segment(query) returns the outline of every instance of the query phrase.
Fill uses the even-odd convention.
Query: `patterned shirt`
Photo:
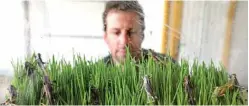
[[[176,63],[176,61],[172,58],[170,56],[159,53],[156,52],[150,49],[142,49],[142,56],[143,56],[145,61],[149,59],[150,54],[152,54],[153,60],[159,61],[164,60],[166,60],[164,59],[174,62],[172,63]],[[103,58],[104,63],[108,65],[113,64],[112,57],[110,54],[109,55]]]

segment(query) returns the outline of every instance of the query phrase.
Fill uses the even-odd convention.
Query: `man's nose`
[[[125,45],[127,45],[129,43],[129,39],[130,39],[128,34],[124,33],[122,34],[121,35],[119,39],[120,43],[120,44]]]

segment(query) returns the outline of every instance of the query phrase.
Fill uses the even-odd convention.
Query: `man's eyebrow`
[[[132,31],[130,32],[136,31],[136,28],[130,28],[125,31]],[[117,28],[112,28],[109,30],[113,31],[117,31],[121,29]]]
[[[118,28],[111,28],[111,30],[115,30],[115,31],[120,29]]]
[[[132,31],[132,32],[137,30],[135,29],[137,28],[129,28],[128,31]]]

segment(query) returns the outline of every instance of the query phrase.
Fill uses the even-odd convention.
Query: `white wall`
[[[164,1],[162,0],[154,0],[156,1],[148,0],[139,0],[139,2],[142,6],[144,10],[145,16],[145,23],[146,27],[145,32],[145,38],[142,45],[143,48],[149,48],[155,50],[156,52],[160,52],[161,50],[161,43],[163,20],[164,5]]]
[[[67,60],[71,60],[73,55],[73,51],[78,52],[87,56],[87,59],[90,59],[91,56],[102,56],[102,57],[108,53],[107,48],[104,43],[103,39],[101,39],[103,35],[102,28],[102,13],[104,6],[103,2],[87,2],[73,1],[75,2],[67,1],[50,1],[45,3],[44,1],[32,1],[31,8],[31,14],[32,36],[32,49],[37,52],[44,54],[44,58],[49,58],[54,54],[59,57],[64,56]],[[100,37],[100,39],[84,39],[82,36],[95,36]]]
[[[179,58],[187,58],[191,63],[195,58],[210,64],[211,58],[217,67],[222,60],[223,49],[224,45],[224,38],[226,34],[226,27],[227,17],[229,5],[229,1],[185,1],[184,4],[182,24],[182,31],[183,35],[181,35],[180,51]],[[243,86],[248,87],[248,64],[247,60],[248,54],[247,50],[248,46],[247,44],[248,42],[248,18],[247,14],[248,10],[248,6],[247,1],[239,1],[236,8],[236,12],[233,26],[232,38],[229,62],[229,66],[228,71],[230,73],[236,73],[239,81]]]
[[[0,24],[0,49],[1,49],[0,56],[0,76],[1,74],[8,75],[12,75],[13,73],[12,69],[11,60],[14,59],[14,62],[15,60],[24,58],[25,51],[24,42],[24,35],[23,24],[24,26],[23,19],[23,12],[21,4],[21,1],[16,1],[2,0],[4,1],[0,1],[0,12],[1,16],[0,17]]]
[[[205,61],[206,63],[210,63],[211,59],[213,60],[215,64],[219,64],[219,61],[221,61],[221,59],[223,47],[224,42],[223,42],[225,34],[227,17],[227,12],[229,4],[229,2],[227,1],[185,1],[184,4],[182,24],[182,32],[183,34],[181,40],[181,44],[179,57],[182,58],[186,58],[190,60],[190,61],[196,58],[197,59],[201,61]]]
[[[236,73],[239,81],[241,85],[248,86],[248,1],[239,1],[237,5],[235,17],[233,24],[232,38],[230,54],[229,63],[229,72],[232,73]]]

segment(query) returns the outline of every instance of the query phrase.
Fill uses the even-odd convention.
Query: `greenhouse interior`
[[[232,1],[227,0],[221,1],[199,1],[141,0],[130,0],[126,1],[120,0],[11,0],[4,0],[0,2],[0,26],[1,30],[0,47],[1,51],[0,60],[0,104],[3,105],[248,105],[247,99],[248,97],[248,1]]]

